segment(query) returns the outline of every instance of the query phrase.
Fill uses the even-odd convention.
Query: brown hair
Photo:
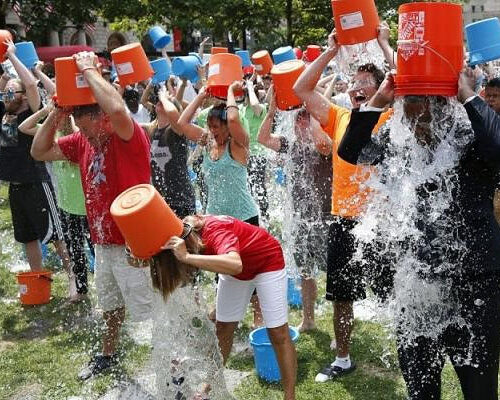
[[[151,263],[151,275],[153,287],[159,291],[166,301],[170,294],[180,286],[184,286],[193,281],[195,273],[195,268],[178,260],[171,250],[165,250],[154,256]],[[204,247],[199,231],[203,228],[204,223],[203,219],[193,216],[184,219],[189,226],[184,229],[192,229],[184,239],[189,253],[198,254],[202,252]]]

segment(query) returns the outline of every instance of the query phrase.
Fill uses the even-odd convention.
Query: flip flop
[[[337,366],[332,366],[331,364],[322,369],[320,373],[316,376],[315,381],[320,383],[339,378],[351,373],[356,369],[355,363],[351,361],[351,366],[347,369]]]

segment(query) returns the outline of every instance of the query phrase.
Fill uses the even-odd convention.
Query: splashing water
[[[337,72],[350,76],[355,75],[357,67],[371,62],[384,71],[385,58],[376,39],[367,42],[353,45],[345,45],[341,46],[335,60]]]

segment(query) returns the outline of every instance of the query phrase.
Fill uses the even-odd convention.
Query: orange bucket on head
[[[140,43],[133,43],[116,48],[110,53],[118,76],[120,85],[123,87],[151,78],[153,76],[154,72],[145,53],[143,48]]]
[[[366,42],[378,37],[377,28],[380,22],[374,0],[332,0],[331,4],[334,17],[338,43],[342,45],[351,45]]]
[[[41,270],[39,271],[33,271],[18,273],[17,275],[17,279],[19,286],[20,300],[23,305],[40,305],[49,303],[51,294],[51,286],[52,280],[51,275],[51,271],[45,270]]]
[[[211,50],[211,55],[213,55],[223,53],[229,53],[229,51],[227,47],[212,47]]]
[[[269,74],[273,66],[273,61],[270,54],[267,50],[262,50],[254,53],[251,57],[253,63],[256,71],[259,75],[264,76]]]
[[[234,54],[226,53],[220,53],[211,56],[209,63],[208,74],[207,91],[213,96],[223,98],[227,98],[228,87],[234,82],[243,79],[242,62],[240,57]]]
[[[0,30],[0,62],[4,62],[6,58],[5,55],[8,47],[4,42],[8,40],[13,40],[11,33],[7,30]]]
[[[76,62],[72,57],[63,57],[54,60],[56,82],[57,103],[61,106],[74,106],[94,104],[97,103],[90,88],[82,73],[78,69]]]
[[[306,68],[305,63],[301,60],[289,60],[276,65],[272,68],[271,73],[274,85],[274,89],[276,97],[277,105],[280,110],[290,110],[298,107],[302,105],[302,101],[296,96],[293,87],[297,79]]]
[[[457,95],[458,89],[458,78],[464,62],[462,9],[461,5],[446,3],[419,2],[404,4],[399,8],[399,24],[398,43],[397,74],[395,78],[395,96],[416,95],[430,95],[453,96]]]
[[[121,193],[112,203],[110,210],[113,219],[123,236],[133,255],[138,258],[147,259],[153,256],[161,251],[161,247],[173,236],[181,236],[183,229],[183,223],[176,215],[158,192],[152,185],[146,184],[139,184],[128,189]]]

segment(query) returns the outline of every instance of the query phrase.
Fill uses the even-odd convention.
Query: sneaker
[[[111,356],[95,355],[91,360],[86,367],[81,370],[78,375],[79,379],[86,380],[93,376],[97,375],[109,369],[117,363],[117,359],[116,355]]]
[[[351,360],[351,366],[348,368],[343,368],[336,365],[330,364],[323,368],[320,373],[317,374],[315,378],[315,382],[319,383],[323,383],[329,380],[333,380],[334,379],[339,378],[352,372],[356,369],[356,365]]]

